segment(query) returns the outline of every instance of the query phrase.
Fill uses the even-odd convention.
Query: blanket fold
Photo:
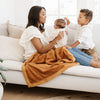
[[[62,73],[69,68],[75,65],[80,64],[76,62],[75,61],[74,63],[75,59],[71,53],[64,47],[59,47],[61,48],[58,48],[54,50],[52,49],[46,53],[42,54],[37,53],[33,54],[27,61],[26,60],[22,66],[22,71],[25,79],[27,83],[28,87],[33,87],[44,83],[47,82],[56,77]]]

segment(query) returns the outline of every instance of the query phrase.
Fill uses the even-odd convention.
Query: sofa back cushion
[[[93,38],[96,45],[97,51],[100,56],[100,24],[94,24],[93,27]]]
[[[1,58],[5,60],[9,60],[22,61],[20,62],[24,61],[24,56],[23,58],[24,51],[23,46],[22,48],[19,44],[19,39],[17,39],[9,37],[4,36],[0,36],[0,58]]]
[[[0,24],[0,35],[8,36],[7,25],[7,23],[3,23],[5,24]]]
[[[7,23],[9,36],[10,37],[19,39],[21,36],[25,28],[21,26],[13,25],[8,23],[8,25]]]

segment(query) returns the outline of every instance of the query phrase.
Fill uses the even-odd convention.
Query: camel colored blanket
[[[26,60],[22,66],[22,71],[25,79],[27,83],[28,87],[32,87],[42,84],[51,80],[56,77],[62,73],[67,69],[75,65],[80,64],[76,62],[75,61],[74,63],[75,59],[71,53],[64,47],[61,47],[54,50],[52,48],[49,52],[42,54],[37,53],[33,54],[27,61]]]

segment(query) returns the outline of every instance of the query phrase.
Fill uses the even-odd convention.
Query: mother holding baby
[[[44,28],[44,24],[46,21],[46,9],[44,7],[38,6],[34,6],[30,9],[28,17],[28,23],[25,30],[22,35],[20,41],[20,45],[22,45],[23,46],[25,50],[25,54],[24,55],[26,61],[33,53],[37,52],[41,53],[45,53],[52,49],[54,49],[56,44],[57,44],[57,42],[61,40],[64,37],[64,33],[63,32],[59,32],[59,34],[49,43],[45,37],[44,34],[45,30]],[[90,56],[75,48],[71,48],[73,49],[67,49],[72,53],[76,60],[76,62],[78,62],[82,65],[95,67],[96,68],[100,68],[100,62],[94,59]]]

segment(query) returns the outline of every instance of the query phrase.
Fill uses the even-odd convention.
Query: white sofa
[[[7,83],[16,84],[26,85],[26,82],[23,76],[21,69],[22,63],[23,65],[23,58],[24,50],[18,43],[20,37],[24,29],[23,27],[19,27],[14,25],[12,25],[8,23],[6,24],[0,25],[0,27],[2,30],[0,33],[0,58],[3,58],[4,60],[5,61],[1,64],[9,69],[7,70],[9,71],[3,72],[7,79]],[[100,93],[100,68],[95,68],[88,66],[77,65],[70,68],[60,75],[54,79],[44,84],[38,86],[41,87],[55,88],[59,89],[72,90],[82,91],[91,92]],[[100,25],[98,24],[99,25],[95,24],[93,28],[94,39],[97,47],[98,53],[99,55],[100,53],[100,38],[99,40],[100,34]],[[71,30],[69,30],[68,42],[69,44],[73,42],[73,36],[74,38],[75,31]],[[49,32],[51,32],[51,28],[47,28],[48,33]],[[3,82],[3,81],[0,76],[0,81]]]

